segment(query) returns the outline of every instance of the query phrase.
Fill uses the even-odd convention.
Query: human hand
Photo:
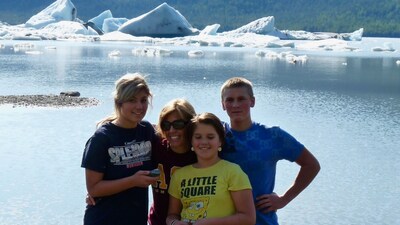
[[[173,224],[176,225],[195,225],[189,222],[186,222],[182,221],[178,220],[180,221],[177,221]]]
[[[139,171],[130,177],[132,178],[134,182],[136,187],[144,187],[144,188],[149,186],[150,185],[156,185],[159,177],[154,177],[150,176],[150,171]]]
[[[276,211],[279,209],[283,208],[287,203],[284,201],[282,197],[273,192],[274,193],[269,194],[265,194],[257,197],[256,200],[256,209],[262,212],[262,213],[266,213],[274,211]]]
[[[85,201],[87,205],[89,205],[93,206],[97,203],[96,202],[93,197],[88,194],[87,193]]]
[[[176,225],[193,225],[193,224],[189,222],[186,222],[176,219],[172,221],[171,224]]]
[[[207,219],[203,218],[203,219],[196,220],[196,222],[192,223],[188,223],[188,225],[205,225],[209,224],[209,219]]]

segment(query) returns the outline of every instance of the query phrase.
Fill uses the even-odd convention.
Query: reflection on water
[[[210,111],[228,120],[220,105],[219,87],[230,76],[244,76],[253,81],[256,95],[256,106],[253,110],[253,119],[271,126],[278,125],[291,133],[307,146],[321,162],[322,170],[314,183],[295,200],[278,213],[282,224],[399,224],[399,198],[400,168],[398,147],[400,142],[400,67],[395,64],[396,57],[381,57],[334,55],[309,55],[306,63],[291,64],[283,60],[256,57],[254,49],[241,49],[205,48],[204,57],[194,58],[187,55],[188,47],[171,47],[175,53],[168,57],[133,56],[132,51],[136,46],[130,43],[85,43],[41,42],[35,43],[35,50],[44,52],[35,56],[13,51],[9,42],[0,52],[0,95],[19,94],[57,94],[62,91],[76,90],[81,92],[81,96],[99,98],[101,105],[90,108],[13,108],[9,106],[0,106],[0,147],[0,175],[0,224],[80,224],[83,217],[85,189],[83,170],[80,165],[84,144],[94,130],[96,121],[111,113],[113,83],[122,73],[139,71],[147,74],[154,97],[153,106],[145,118],[156,123],[161,107],[172,98],[184,97],[193,103],[197,112]],[[297,172],[297,167],[287,162],[281,162],[278,168],[276,192],[282,193],[291,185]],[[109,58],[107,53],[118,49],[122,56]]]

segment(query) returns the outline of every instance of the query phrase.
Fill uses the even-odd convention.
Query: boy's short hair
[[[248,80],[246,78],[240,77],[233,77],[224,82],[224,83],[221,88],[221,99],[223,99],[224,92],[228,89],[233,88],[239,88],[243,87],[247,89],[247,91],[251,98],[254,98],[253,87],[252,83]]]

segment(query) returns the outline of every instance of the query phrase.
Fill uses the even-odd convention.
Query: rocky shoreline
[[[8,95],[4,96],[0,95],[0,105],[10,104],[13,107],[54,107],[58,108],[63,107],[88,107],[95,106],[99,104],[99,100],[92,98],[81,97],[65,95],[66,94],[55,95],[49,94],[51,95]]]

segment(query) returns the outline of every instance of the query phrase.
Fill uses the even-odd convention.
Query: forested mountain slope
[[[275,16],[275,27],[281,30],[303,30],[313,32],[323,31],[341,33],[352,32],[360,28],[364,28],[364,36],[396,37],[400,37],[400,0],[295,0],[208,0],[168,0],[164,1],[154,0],[114,0],[110,1],[88,0],[71,0],[77,8],[79,18],[85,21],[99,14],[105,10],[110,9],[114,17],[133,18],[149,11],[165,2],[179,11],[195,28],[202,29],[207,25],[217,23],[221,25],[219,32],[234,29],[262,17],[269,16]],[[0,21],[6,22],[10,24],[17,24],[26,22],[31,16],[39,12],[55,1],[53,0],[18,0],[14,1],[0,1]]]

